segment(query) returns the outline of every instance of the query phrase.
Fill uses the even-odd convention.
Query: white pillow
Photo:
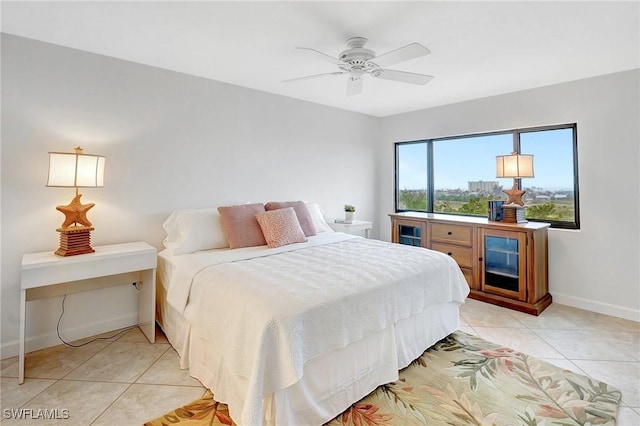
[[[173,212],[163,224],[163,227],[167,233],[167,237],[163,241],[164,246],[172,251],[173,255],[192,253],[197,251],[228,247],[230,247],[225,237],[220,221],[220,215],[216,208],[211,209],[203,209],[181,210]]]
[[[315,226],[317,233],[326,232],[335,232],[326,222],[322,213],[321,208],[318,204],[314,203],[306,202],[307,208]]]

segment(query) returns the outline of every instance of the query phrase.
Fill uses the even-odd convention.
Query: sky
[[[495,156],[511,154],[512,148],[512,133],[495,135],[436,141],[434,145],[434,177],[435,189],[468,189],[468,181],[496,181],[505,188],[512,187],[513,179],[496,179]],[[523,179],[524,188],[533,186],[553,191],[573,189],[573,152],[572,129],[560,129],[526,133],[521,135],[521,154],[534,154],[534,178]],[[421,144],[400,145],[400,166],[399,189],[426,189],[426,146]]]

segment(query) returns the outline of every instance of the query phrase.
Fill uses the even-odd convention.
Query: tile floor
[[[139,425],[201,396],[204,390],[200,383],[178,367],[178,356],[159,330],[155,344],[151,345],[137,328],[118,337],[105,341],[97,341],[81,348],[58,346],[27,354],[26,382],[22,385],[17,384],[17,356],[2,360],[0,367],[0,412],[8,408],[67,408],[71,418],[57,421],[65,425]],[[461,309],[461,329],[491,341],[525,352],[554,364],[607,382],[621,389],[623,394],[619,412],[618,426],[640,426],[640,323],[597,314],[553,303],[539,318],[470,299]],[[25,420],[3,419],[1,425],[57,424],[39,420]]]

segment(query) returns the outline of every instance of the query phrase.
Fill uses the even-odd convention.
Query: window
[[[487,212],[487,200],[494,200],[501,199],[501,188],[512,187],[512,179],[495,179],[495,156],[512,152],[513,138],[511,134],[497,134],[491,135],[460,138],[433,141],[434,203],[434,212],[451,213],[457,213],[486,216]]]
[[[577,161],[575,137],[575,127],[549,130],[524,131],[519,134],[521,152],[534,155],[534,178],[524,179],[522,183],[524,188],[528,192],[524,195],[529,206],[526,211],[526,219],[547,221],[557,225],[574,225],[562,227],[578,228],[578,198]]]
[[[487,200],[504,200],[507,196],[501,192],[514,184],[512,179],[499,179],[495,177],[495,156],[515,152],[534,155],[534,178],[520,179],[519,186],[526,190],[524,200],[527,206],[526,214],[527,220],[551,222],[552,227],[578,229],[579,225],[576,124],[569,124],[482,134],[396,143],[396,211],[418,211],[479,216],[487,216]]]
[[[428,182],[427,171],[427,150],[428,144],[419,142],[417,143],[398,144],[397,148],[396,163],[397,188],[401,189],[397,204],[398,209],[403,210],[411,210],[426,211],[428,206],[427,187]]]

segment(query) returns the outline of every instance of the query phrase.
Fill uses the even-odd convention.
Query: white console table
[[[26,309],[28,301],[126,284],[136,283],[139,290],[138,305],[138,325],[150,342],[155,343],[155,273],[157,262],[157,249],[142,241],[129,243],[94,247],[95,253],[64,257],[57,256],[52,251],[23,255],[21,273],[20,324],[19,383],[24,383],[26,318]]]

